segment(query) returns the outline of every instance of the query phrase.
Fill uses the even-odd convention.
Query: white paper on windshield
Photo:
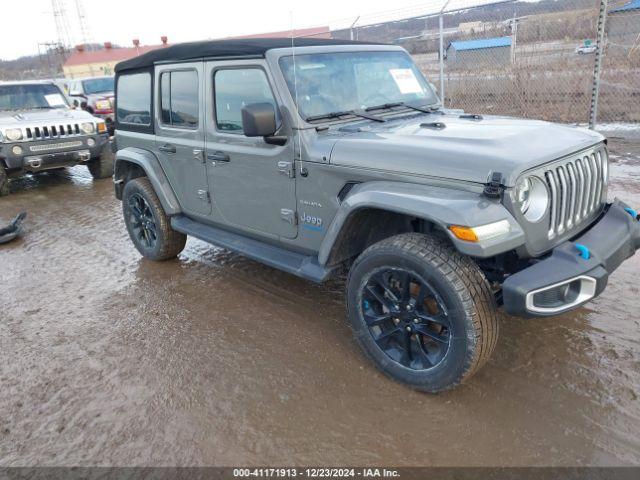
[[[422,93],[422,88],[412,69],[390,69],[389,71],[397,85],[399,89],[401,94]]]
[[[49,106],[54,107],[66,105],[64,99],[61,94],[48,94],[50,95],[45,95],[45,98]]]

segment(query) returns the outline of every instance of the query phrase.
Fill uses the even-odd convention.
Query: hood
[[[486,183],[490,172],[502,172],[505,186],[513,186],[520,175],[530,169],[594,145],[604,140],[600,134],[584,129],[541,121],[491,116],[474,119],[464,117],[457,113],[413,115],[409,117],[390,119],[385,123],[359,122],[336,128],[341,135],[334,147],[330,159],[331,164],[354,167],[367,168],[480,183]]]
[[[55,125],[57,122],[74,121],[89,121],[96,120],[89,113],[78,109],[74,110],[66,108],[58,108],[56,109],[43,109],[16,111],[0,111],[0,126],[4,128],[27,126],[34,124],[45,124],[50,123]]]

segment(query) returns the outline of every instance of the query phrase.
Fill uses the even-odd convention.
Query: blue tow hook
[[[626,211],[635,219],[640,221],[640,216],[637,211],[631,208],[625,208],[625,212]]]
[[[580,244],[575,244],[576,249],[580,252],[580,256],[585,260],[589,260],[590,258],[590,251],[588,247],[584,245]]]

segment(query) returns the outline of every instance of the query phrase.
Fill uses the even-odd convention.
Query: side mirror
[[[274,106],[270,103],[256,103],[245,106],[241,111],[242,117],[242,123],[245,137],[269,137],[274,135],[277,129],[276,120],[276,116]]]

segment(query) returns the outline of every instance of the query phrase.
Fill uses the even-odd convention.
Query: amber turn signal
[[[478,237],[472,228],[468,227],[453,225],[448,228],[458,239],[471,242],[477,242],[479,241]]]
[[[106,124],[103,122],[99,122],[97,125],[98,134],[99,133],[105,133],[107,130]]]

